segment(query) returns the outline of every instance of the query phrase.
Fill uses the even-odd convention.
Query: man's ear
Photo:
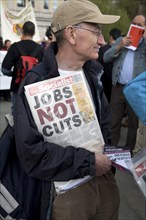
[[[74,27],[70,26],[68,26],[65,30],[66,37],[70,43],[74,45],[75,43],[76,37],[76,33]]]

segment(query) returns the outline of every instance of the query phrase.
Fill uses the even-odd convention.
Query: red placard
[[[126,48],[134,50],[136,50],[139,43],[140,39],[142,36],[144,32],[144,28],[136,25],[131,24],[128,32],[127,36],[131,36],[132,38],[131,37],[132,42],[131,42],[130,46],[126,46]]]

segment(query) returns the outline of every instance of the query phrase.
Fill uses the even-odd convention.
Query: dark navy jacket
[[[87,175],[95,176],[95,157],[94,153],[88,151],[82,148],[77,148],[73,146],[69,146],[65,148],[62,147],[53,143],[44,142],[43,137],[38,131],[35,124],[30,111],[24,92],[24,85],[34,83],[47,78],[51,78],[59,76],[58,68],[56,60],[55,55],[57,51],[57,47],[56,43],[52,43],[46,50],[45,55],[42,61],[38,66],[34,67],[32,71],[28,73],[26,77],[23,81],[19,89],[18,96],[15,108],[14,117],[14,125],[16,141],[16,145],[18,156],[20,160],[21,165],[27,174],[34,178],[40,179],[42,182],[42,193],[41,195],[42,203],[40,204],[41,208],[40,219],[45,220],[46,212],[49,204],[50,188],[51,181],[67,181],[71,179],[81,178]],[[85,75],[90,87],[93,98],[97,116],[100,124],[104,139],[106,144],[110,144],[109,117],[109,106],[103,92],[103,89],[101,84],[100,79],[102,68],[96,61],[88,61],[83,67]]]

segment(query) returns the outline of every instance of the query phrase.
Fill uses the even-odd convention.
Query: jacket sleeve
[[[2,73],[7,76],[12,76],[13,74],[13,72],[12,71],[5,68],[1,68]]]
[[[119,54],[120,52],[117,53],[116,46],[118,45],[122,38],[120,38],[122,37],[118,38],[113,46],[107,50],[106,51],[103,56],[103,59],[105,63],[108,63],[113,61],[115,57],[116,58]]]
[[[16,43],[12,44],[7,53],[5,57],[4,58],[3,62],[2,63],[2,67],[1,69],[3,74],[8,76],[12,76],[13,72],[13,69],[12,69],[14,66],[14,64],[18,58],[18,53],[16,49],[15,48],[15,44]]]
[[[14,115],[14,126],[16,141],[16,145],[17,151],[21,164],[23,168],[30,176],[38,178],[43,180],[64,181],[83,177],[86,175],[91,175],[91,176],[95,175],[95,157],[94,153],[92,153],[82,148],[76,148],[72,146],[68,146],[65,148],[60,146],[53,143],[49,143],[44,141],[43,137],[38,131],[34,122],[30,111],[28,105],[24,92],[24,85],[27,84],[27,80],[29,77],[29,84],[36,81],[36,74],[31,73],[31,77],[29,73],[22,83],[19,89]]]

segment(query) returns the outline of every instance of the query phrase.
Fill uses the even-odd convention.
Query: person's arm
[[[125,36],[123,37],[122,37],[120,42],[115,46],[116,50],[117,55],[121,49],[126,46],[129,46],[131,43],[131,37],[129,36]]]
[[[104,53],[103,59],[105,63],[108,63],[113,61],[115,57],[117,57],[120,53],[121,49],[126,46],[129,46],[131,42],[131,37],[129,36],[126,36],[118,38],[113,46]]]
[[[4,75],[8,76],[12,76],[13,74],[14,73],[10,70],[6,69],[2,67],[1,70]]]
[[[17,59],[18,53],[15,48],[15,47],[14,43],[9,49],[5,57],[4,56],[4,61],[3,59],[1,70],[4,75],[11,76],[13,75],[13,71],[14,63],[16,62],[15,60]]]

